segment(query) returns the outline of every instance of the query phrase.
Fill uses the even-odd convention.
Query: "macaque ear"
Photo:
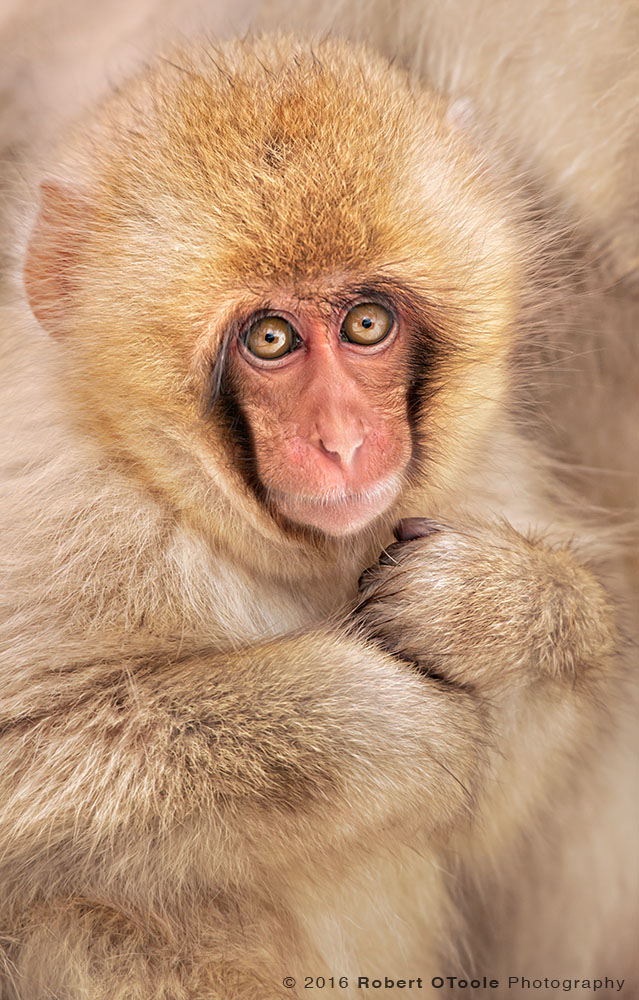
[[[74,278],[81,234],[86,227],[88,204],[76,192],[51,181],[44,181],[41,186],[41,198],[38,216],[28,244],[24,270],[24,280],[27,297],[32,310],[42,327],[53,336],[62,336],[66,329],[66,315]]]

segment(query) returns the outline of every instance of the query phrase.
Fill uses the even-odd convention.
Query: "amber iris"
[[[389,312],[379,304],[365,303],[356,306],[348,312],[342,324],[341,333],[343,338],[355,344],[368,345],[374,345],[382,341],[389,333],[393,325],[393,319]]]
[[[277,360],[294,349],[297,339],[295,331],[285,319],[275,316],[267,316],[253,323],[246,334],[244,340],[245,345],[252,354],[263,360]]]

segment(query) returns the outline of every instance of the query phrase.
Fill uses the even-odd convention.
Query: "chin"
[[[388,510],[400,493],[401,483],[399,476],[393,475],[365,490],[352,493],[342,490],[335,490],[315,496],[296,495],[279,491],[273,491],[272,495],[277,504],[279,511],[296,524],[314,528],[329,536],[340,537],[351,535],[362,529]]]

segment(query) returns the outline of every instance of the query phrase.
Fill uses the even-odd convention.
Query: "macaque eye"
[[[268,316],[253,322],[244,337],[244,344],[251,353],[262,360],[273,360],[278,359],[291,352],[297,346],[298,336],[288,321],[278,316]]]
[[[372,303],[364,303],[356,306],[348,312],[342,324],[341,333],[342,338],[356,344],[367,345],[374,345],[380,342],[388,335],[393,325],[393,319],[390,313],[382,306]]]

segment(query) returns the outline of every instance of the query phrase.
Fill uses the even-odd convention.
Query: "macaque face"
[[[310,526],[332,535],[345,535],[360,528],[387,509],[399,494],[411,456],[411,436],[407,413],[407,379],[410,344],[408,324],[399,309],[386,299],[355,296],[349,301],[338,304],[280,297],[275,306],[246,318],[231,346],[228,362],[230,382],[251,434],[256,471],[271,506],[295,523]]]

